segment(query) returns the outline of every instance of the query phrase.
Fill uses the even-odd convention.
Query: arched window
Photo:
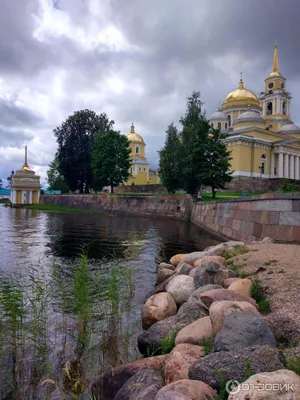
[[[214,128],[214,124],[212,122],[211,124],[211,128],[213,129]]]
[[[218,129],[221,130],[221,122],[218,122]]]
[[[265,154],[262,154],[261,159],[260,173],[263,174],[265,174],[265,170],[266,160],[267,159]]]
[[[228,127],[228,123],[225,123],[225,129],[229,128]]]
[[[136,154],[140,153],[139,152],[139,146],[136,146]]]
[[[232,116],[228,115],[228,122],[229,128],[231,125],[231,117]]]
[[[283,115],[286,115],[286,102],[283,102],[282,111]]]
[[[268,102],[267,105],[267,115],[272,115],[273,113],[273,104],[272,102]]]

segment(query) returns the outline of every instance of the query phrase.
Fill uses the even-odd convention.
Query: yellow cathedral
[[[286,87],[286,78],[279,72],[277,44],[274,46],[273,70],[265,80],[264,91],[257,96],[250,90],[244,87],[242,75],[237,89],[229,93],[217,111],[210,117],[210,124],[212,128],[219,129],[227,135],[225,141],[232,157],[231,164],[232,175],[234,179],[255,178],[287,178],[300,180],[300,128],[292,122],[290,112],[290,103],[292,98]]]
[[[131,126],[130,132],[126,135],[130,143],[131,155],[130,153],[131,163],[130,171],[130,176],[129,180],[124,185],[137,185],[156,184],[160,184],[160,181],[157,170],[151,169],[148,162],[146,157],[145,150],[146,145],[141,135],[135,132],[135,128],[133,122]]]

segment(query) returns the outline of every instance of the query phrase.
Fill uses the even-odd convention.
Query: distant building
[[[232,176],[237,179],[254,178],[287,178],[300,180],[300,127],[292,122],[290,112],[291,94],[287,91],[286,78],[279,72],[277,44],[274,46],[273,70],[265,80],[264,91],[258,96],[250,90],[244,87],[242,76],[239,83],[239,87],[227,95],[219,109],[210,117],[210,128],[218,129],[226,134],[225,142],[232,158],[231,165]]]
[[[134,184],[138,185],[155,184],[161,183],[160,182],[157,170],[150,169],[149,164],[146,157],[145,150],[146,145],[143,138],[137,132],[136,134],[134,126],[132,123],[130,133],[127,134],[127,137],[130,142],[131,153],[130,157],[131,157],[132,164],[130,168],[130,176],[129,180],[124,185],[130,185]]]
[[[21,169],[17,171],[12,177],[11,192],[10,200],[12,205],[31,204],[38,204],[39,202],[41,185],[40,182],[40,177],[36,175],[34,171],[30,169],[30,168],[27,162],[27,146],[25,146],[25,160],[23,165]]]

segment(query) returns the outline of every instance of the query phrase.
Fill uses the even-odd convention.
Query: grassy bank
[[[211,193],[201,193],[203,201],[207,202],[208,201],[228,200],[235,198],[242,197],[242,192],[231,192],[227,191],[225,192],[217,192],[216,194],[216,198],[213,199]],[[246,196],[253,196],[261,194],[260,192],[246,192]]]
[[[68,206],[63,206],[52,204],[43,204],[39,203],[41,204],[29,205],[24,206],[21,208],[36,210],[51,212],[66,213],[75,213],[79,214],[86,213],[99,214],[100,212],[98,211],[82,209],[73,208]]]

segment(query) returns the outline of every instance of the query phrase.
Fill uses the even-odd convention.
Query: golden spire
[[[27,144],[25,147],[25,159],[22,169],[23,169],[27,168],[28,170],[29,166],[27,160]]]
[[[278,65],[278,54],[277,43],[275,42],[274,48],[274,52],[273,67],[273,72],[279,72]]]
[[[130,133],[135,133],[133,121],[132,123]]]
[[[243,72],[240,72],[240,78],[239,85],[239,89],[243,89],[244,88],[243,81]]]

